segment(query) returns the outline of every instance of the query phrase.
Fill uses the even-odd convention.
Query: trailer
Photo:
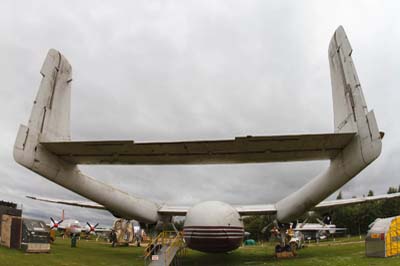
[[[34,253],[46,253],[50,252],[50,230],[43,221],[39,220],[31,219],[24,218],[22,224],[22,242],[21,247],[25,252]]]

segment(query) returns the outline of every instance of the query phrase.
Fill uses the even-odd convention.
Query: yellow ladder
[[[144,258],[145,266],[149,265],[153,266],[159,265],[168,266],[172,262],[176,255],[181,255],[185,250],[185,245],[183,235],[181,232],[169,231],[163,231],[146,246],[144,253]],[[153,255],[157,255],[157,260],[153,260]]]

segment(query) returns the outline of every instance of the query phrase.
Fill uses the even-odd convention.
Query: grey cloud
[[[23,197],[28,194],[68,199],[80,197],[16,165],[12,158],[12,148],[18,125],[27,121],[40,79],[39,71],[47,50],[52,47],[62,51],[72,64],[74,74],[71,118],[73,139],[133,139],[140,141],[228,138],[236,136],[318,132],[330,132],[332,128],[332,108],[327,47],[332,34],[338,25],[344,25],[354,49],[353,55],[369,108],[375,109],[379,125],[386,133],[382,156],[342,189],[348,196],[365,194],[371,188],[377,193],[385,193],[388,186],[399,185],[397,160],[400,148],[397,105],[400,101],[398,90],[400,61],[399,51],[400,33],[397,1],[333,1],[281,2],[259,1],[246,2],[232,1],[150,1],[34,1],[2,1],[0,5],[0,31],[2,35],[0,46],[1,95],[0,168],[1,198],[22,202],[27,213],[40,213],[46,217],[58,212],[62,207],[30,201]],[[135,195],[153,198],[160,202],[190,205],[203,200],[216,199],[234,203],[255,203],[274,202],[297,189],[326,167],[326,162],[254,165],[182,166],[82,167],[88,174]],[[112,222],[111,215],[80,209],[66,208],[84,222],[86,215]]]

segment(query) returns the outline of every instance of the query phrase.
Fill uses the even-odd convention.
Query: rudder
[[[40,142],[51,141],[66,141],[70,140],[70,98],[71,92],[72,70],[71,66],[64,56],[59,52],[53,49],[50,49],[43,64],[40,72],[43,77],[36,97],[33,106],[28,124],[29,126],[21,125],[18,132],[14,147],[14,159],[19,163],[31,169],[42,161],[40,160],[42,149]]]
[[[40,134],[40,141],[65,141],[70,140],[70,98],[71,92],[72,70],[71,66],[65,57],[59,52],[53,49],[50,49],[47,55],[40,72],[43,77],[32,110],[28,125],[29,130],[34,130]]]
[[[356,132],[359,138],[359,142],[363,160],[367,164],[379,156],[381,149],[381,137],[375,117],[374,112],[368,110],[364,96],[352,58],[352,48],[345,32],[341,25],[335,32],[330,42],[329,49],[329,57],[332,89],[334,116],[334,122],[335,132],[339,133],[346,132]]]

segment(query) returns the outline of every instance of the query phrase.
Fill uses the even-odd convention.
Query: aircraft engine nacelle
[[[227,252],[237,249],[242,243],[244,235],[244,226],[239,214],[232,206],[223,202],[215,201],[206,201],[198,204],[192,207],[187,213],[183,230],[186,243],[189,248],[205,252]]]
[[[336,232],[336,225],[328,225],[329,230],[328,228],[329,235],[330,234],[335,234]]]
[[[72,224],[69,229],[69,232],[72,234],[79,235],[81,232],[82,231],[80,226],[75,224]]]

